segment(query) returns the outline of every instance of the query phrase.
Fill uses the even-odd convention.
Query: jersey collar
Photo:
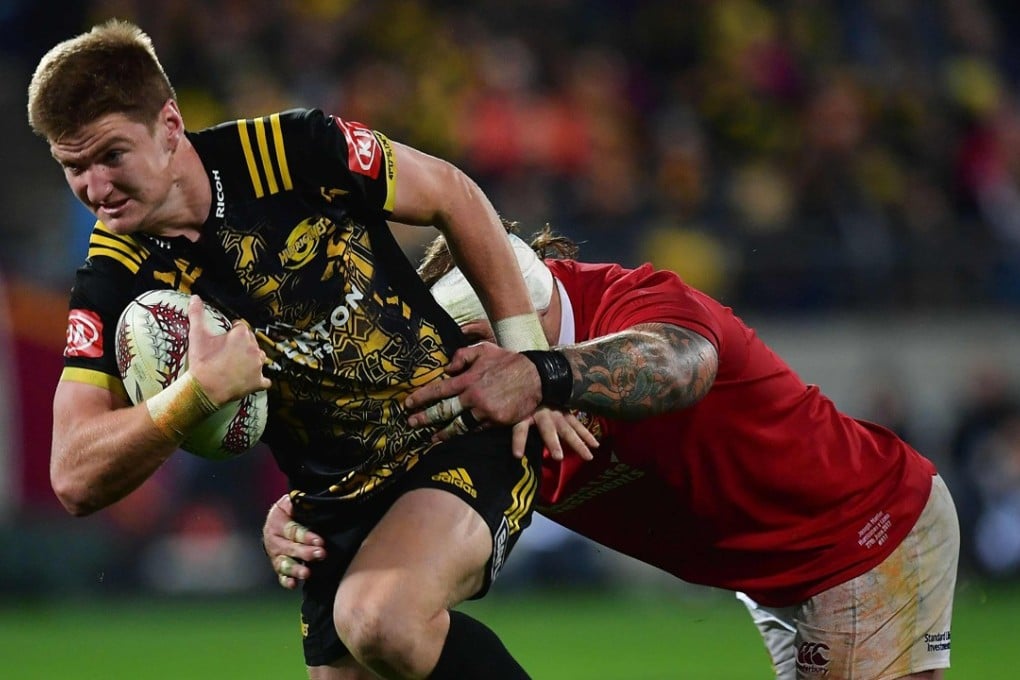
[[[562,283],[558,279],[554,279],[560,294],[561,318],[558,345],[564,345],[573,344],[576,340],[576,330],[572,304]]]

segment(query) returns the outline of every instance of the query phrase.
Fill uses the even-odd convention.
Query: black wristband
[[[520,352],[535,365],[541,380],[542,404],[559,408],[566,407],[572,395],[573,387],[573,375],[571,366],[564,353],[554,350],[529,350]]]

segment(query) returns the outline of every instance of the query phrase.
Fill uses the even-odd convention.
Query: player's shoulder
[[[90,235],[85,266],[104,268],[122,269],[133,275],[138,273],[145,262],[150,256],[150,251],[142,241],[133,234],[118,234],[111,231],[101,222],[97,221]]]
[[[667,270],[657,269],[648,263],[632,268],[615,263],[594,263],[565,259],[549,259],[545,261],[556,278],[566,285],[568,281],[574,281],[587,286],[627,286],[640,288],[652,285],[668,285],[684,288],[688,288],[676,273]]]
[[[237,135],[239,130],[251,129],[256,132],[260,127],[264,130],[279,129],[288,133],[298,133],[303,129],[307,130],[319,125],[323,125],[330,119],[322,110],[313,108],[292,108],[261,115],[234,119],[221,122],[192,133],[199,138]]]
[[[256,160],[270,156],[281,156],[291,147],[310,144],[322,139],[323,135],[335,134],[335,119],[319,109],[309,108],[293,108],[260,116],[241,118],[223,122],[196,132],[192,135],[201,154],[217,151],[231,151],[243,153],[245,160]]]
[[[190,134],[190,138],[211,177],[214,187],[225,189],[229,196],[260,198],[291,190],[297,185],[301,167],[322,143],[328,133],[327,118],[321,110],[296,108],[259,116],[226,121]]]

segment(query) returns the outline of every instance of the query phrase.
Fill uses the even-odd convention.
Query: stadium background
[[[49,2],[1,0],[0,16],[0,123],[5,131],[0,172],[0,565],[0,675],[22,678],[301,677],[291,596],[277,592],[257,542],[262,511],[283,487],[263,450],[235,463],[212,465],[182,454],[133,497],[93,518],[70,520],[48,489],[49,399],[60,369],[67,290],[92,225],[25,122],[25,88],[36,61],[51,45],[111,16],[134,19],[150,33],[178,93],[189,127],[296,106],[319,106],[454,161],[479,180],[501,212],[531,231],[546,223],[582,242],[583,258],[664,265],[737,309],[811,382],[816,382],[848,412],[892,426],[939,464],[959,503],[966,538],[952,678],[1009,678],[1020,657],[1002,633],[1020,604],[1020,429],[1019,425],[1020,187],[1019,8],[1006,0],[749,0],[444,2],[323,0],[180,0]],[[530,531],[491,600],[476,606],[520,648],[539,678],[767,678],[763,653],[737,605],[728,595],[682,584],[541,524]],[[400,238],[413,258],[432,232],[401,228]]]

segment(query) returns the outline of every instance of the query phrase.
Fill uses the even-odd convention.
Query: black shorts
[[[436,488],[455,494],[470,506],[484,519],[493,537],[493,550],[488,562],[483,586],[471,599],[481,598],[488,590],[521,533],[531,522],[533,502],[537,496],[541,473],[542,442],[533,427],[523,461],[512,456],[510,428],[495,428],[464,434],[434,448],[396,482],[368,500],[342,504],[343,509],[328,526],[319,521],[310,524],[324,538],[327,560],[310,564],[312,574],[304,584],[301,623],[305,660],[308,666],[326,665],[349,653],[337,635],[333,619],[333,606],[339,583],[363,541],[399,496],[411,490],[422,488]],[[303,520],[295,507],[295,519]]]

